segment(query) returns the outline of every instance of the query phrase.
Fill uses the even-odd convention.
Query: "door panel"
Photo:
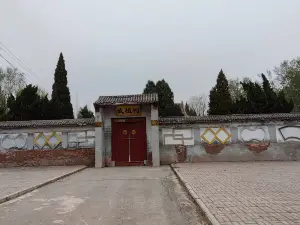
[[[113,129],[112,136],[112,159],[113,161],[128,162],[129,160],[129,149],[128,140],[124,139],[128,136],[128,124],[124,123],[117,123],[117,122],[112,124],[112,131]]]
[[[136,118],[134,119],[112,119],[112,160],[116,162],[127,162],[131,163],[136,162],[142,162],[147,159],[147,152],[146,129],[146,122],[145,118]]]
[[[131,140],[130,152],[131,157],[131,161],[143,161],[147,159],[147,151],[146,132],[146,125],[145,120],[134,123],[133,122],[129,128],[131,138],[135,138]]]

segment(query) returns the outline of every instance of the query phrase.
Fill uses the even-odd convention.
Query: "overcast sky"
[[[255,78],[258,74],[279,65],[282,60],[300,56],[300,0],[131,0],[90,0],[86,1],[68,0],[0,0],[0,41],[28,66],[39,78],[35,77],[20,66],[1,49],[0,53],[12,63],[24,71],[31,82],[37,84],[51,92],[54,72],[60,51],[64,55],[73,105],[76,109],[76,92],[78,96],[78,107],[88,103],[90,107],[99,95],[112,95],[141,93],[147,80],[165,79],[174,91],[176,101],[187,100],[190,96],[208,92],[215,83],[218,72],[222,68],[228,78],[242,77],[246,76]],[[1,59],[0,65],[4,67],[8,64]]]

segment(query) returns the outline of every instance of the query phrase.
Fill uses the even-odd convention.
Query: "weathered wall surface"
[[[93,166],[95,159],[95,149],[77,149],[73,150],[63,149],[57,149],[55,150],[17,150],[2,152],[0,152],[0,167],[6,167],[29,166],[63,166],[80,165]]]
[[[0,130],[0,167],[25,166],[37,166],[60,165],[82,165],[93,166],[95,161],[95,135],[93,121],[89,124],[83,124],[78,127],[76,123],[73,127],[65,127],[65,124],[58,126],[30,128],[30,126],[16,127],[8,127],[10,128]],[[47,126],[47,121],[45,121],[45,122]]]
[[[199,124],[184,122],[177,124],[175,120],[174,124],[161,122],[160,131],[160,151],[162,164],[168,164],[178,162],[192,162],[215,161],[255,161],[276,160],[281,161],[296,160],[300,160],[300,122],[296,121],[276,121],[258,121],[234,122],[226,123],[225,121],[218,123],[214,122],[205,124],[201,120]]]
[[[264,115],[246,115],[191,117],[163,118],[159,119],[159,136],[160,160],[161,164],[168,164],[178,162],[227,161],[231,161],[300,160],[300,114],[269,114]],[[83,120],[75,120],[4,122],[0,122],[0,167],[19,166],[60,165],[84,165],[93,166],[95,162],[95,119],[85,119]],[[111,119],[114,115],[114,109],[104,111],[105,116],[103,120],[105,148],[105,165],[110,167],[111,159]],[[148,160],[151,160],[153,151],[151,143],[153,130],[151,123],[151,117],[150,108],[144,108],[142,115],[147,118]]]

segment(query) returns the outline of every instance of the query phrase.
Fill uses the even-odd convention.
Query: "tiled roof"
[[[204,123],[216,123],[221,122],[225,123],[236,122],[247,122],[278,121],[295,121],[299,120],[300,122],[300,113],[279,113],[277,114],[245,114],[223,115],[218,115],[200,116],[196,116],[172,117],[160,118],[159,123],[160,125],[175,124],[183,124]]]
[[[96,102],[95,101],[94,105],[107,105],[126,104],[135,104],[133,103],[141,104],[145,104],[154,103],[158,102],[158,95],[155,93],[151,93],[153,94],[143,94],[129,95],[109,96],[100,96]]]
[[[14,128],[18,129],[19,128],[29,128],[42,127],[40,128],[47,127],[76,127],[94,125],[96,119],[92,118],[88,118],[90,119],[73,119],[53,120],[43,120],[23,121],[6,121],[0,122],[0,129],[5,129]]]
[[[300,121],[300,113],[284,113],[280,114],[252,114],[230,115],[221,115],[199,116],[195,116],[187,117],[189,116],[177,117],[168,117],[159,119],[159,125],[180,124],[196,124],[207,123],[205,124],[214,123],[220,123],[243,122],[255,122],[290,121]],[[23,121],[6,121],[0,122],[0,129],[8,129],[29,128],[66,127],[75,127],[90,126],[94,126],[95,122],[94,117],[89,119],[75,119],[53,120],[45,120]]]

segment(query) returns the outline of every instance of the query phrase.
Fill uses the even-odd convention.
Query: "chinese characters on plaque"
[[[141,115],[140,106],[141,105],[124,105],[122,106],[117,106],[116,109],[116,115],[119,116],[139,116]]]

